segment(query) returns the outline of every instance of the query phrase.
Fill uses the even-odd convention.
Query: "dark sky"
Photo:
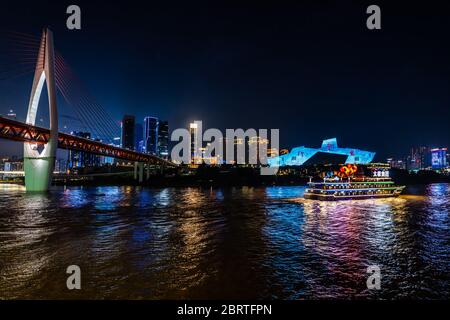
[[[38,35],[46,24],[54,31],[55,45],[100,103],[118,120],[126,113],[136,115],[139,120],[149,114],[168,120],[171,128],[184,127],[192,120],[204,120],[204,127],[231,128],[280,128],[282,148],[302,145],[317,147],[324,138],[337,137],[340,145],[378,152],[378,160],[407,153],[411,145],[450,146],[449,112],[450,106],[450,6],[442,2],[422,2],[418,4],[396,1],[396,5],[382,2],[332,1],[248,2],[240,1],[178,2],[128,1],[115,3],[108,1],[35,1],[30,3],[17,0],[1,4],[0,28]],[[13,105],[24,118],[32,78],[31,74],[16,81],[0,81],[0,114]],[[74,2],[82,8],[82,31],[66,30],[66,7]],[[379,4],[382,11],[382,30],[371,31],[366,28],[366,9],[369,4]]]

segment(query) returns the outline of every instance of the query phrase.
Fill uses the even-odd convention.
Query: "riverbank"
[[[287,175],[261,176],[258,171],[251,169],[249,170],[240,170],[205,174],[177,175],[152,175],[149,179],[142,182],[136,181],[132,175],[126,176],[116,176],[66,179],[58,180],[54,180],[54,185],[137,185],[153,187],[177,187],[200,186],[225,187],[230,186],[305,186],[309,180],[309,176],[295,175]],[[392,177],[396,184],[405,185],[410,185],[438,183],[450,183],[450,177],[433,174],[400,174],[394,173]]]
[[[124,172],[104,174],[80,175],[55,175],[53,181],[52,185],[82,185],[97,186],[118,185],[160,187],[178,187],[201,186],[223,187],[232,186],[305,186],[311,177],[314,179],[320,179],[320,175],[324,168],[319,166],[315,166],[294,168],[284,168],[279,171],[277,175],[265,176],[261,175],[259,168],[228,166],[230,167],[221,166],[223,167],[200,167],[196,169],[181,168],[177,170],[173,170],[156,174],[154,171],[147,180],[140,182],[134,178],[133,172]],[[395,183],[401,185],[412,185],[438,183],[450,183],[450,176],[437,173],[434,171],[429,171],[409,172],[405,170],[391,169],[390,175]],[[23,178],[12,181],[5,181],[5,183],[24,184]]]

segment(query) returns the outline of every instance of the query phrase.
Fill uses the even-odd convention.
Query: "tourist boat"
[[[326,177],[320,182],[309,182],[304,194],[304,199],[327,200],[331,201],[340,200],[350,200],[376,198],[398,197],[406,186],[399,186],[394,183],[388,175],[388,171],[384,170],[382,174],[375,172],[374,176],[370,177],[362,176],[352,176],[357,170],[356,165],[346,165],[333,177]]]

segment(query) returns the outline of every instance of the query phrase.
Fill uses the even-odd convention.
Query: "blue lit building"
[[[365,151],[353,148],[344,148],[338,147],[336,138],[323,140],[321,148],[311,148],[303,146],[293,148],[290,153],[268,159],[268,164],[271,166],[298,166],[306,164],[309,164],[310,160],[316,157],[320,154],[334,155],[344,157],[344,162],[354,164],[366,164],[371,162],[375,156],[375,152]]]
[[[447,148],[436,148],[431,150],[431,160],[432,168],[435,169],[441,169],[446,167],[447,163],[446,158]]]

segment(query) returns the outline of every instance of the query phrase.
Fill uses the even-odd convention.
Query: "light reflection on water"
[[[128,298],[135,299],[184,298],[202,299],[219,298],[270,298],[293,299],[326,298],[449,298],[449,236],[450,186],[446,184],[409,187],[408,194],[395,199],[325,202],[301,199],[305,187],[229,188],[177,188],[151,189],[136,187],[76,187],[58,188],[47,194],[26,194],[23,187],[0,186],[0,298]],[[68,291],[65,287],[66,267],[72,264],[81,265],[84,288],[80,291]],[[367,265],[380,265],[382,272],[382,291],[366,290]]]

